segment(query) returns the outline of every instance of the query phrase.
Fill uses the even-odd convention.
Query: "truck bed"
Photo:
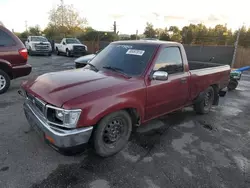
[[[189,70],[194,70],[208,68],[223,66],[225,65],[221,64],[208,62],[194,61],[188,61],[189,66]]]
[[[200,93],[210,86],[216,84],[219,88],[218,87],[219,90],[224,88],[227,86],[229,79],[230,70],[230,66],[228,65],[219,64],[215,63],[207,62],[192,61],[188,61],[190,73],[191,73],[191,82],[190,84],[191,88],[191,92],[190,94],[192,99],[196,98],[199,93]]]

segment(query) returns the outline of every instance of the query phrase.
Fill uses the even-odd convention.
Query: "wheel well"
[[[0,70],[2,70],[7,73],[11,80],[13,77],[12,72],[10,67],[9,66],[5,64],[0,62]]]
[[[125,108],[127,109],[123,109],[126,110],[128,112],[131,117],[132,121],[132,124],[135,125],[139,126],[141,122],[141,119],[139,114],[135,108]]]

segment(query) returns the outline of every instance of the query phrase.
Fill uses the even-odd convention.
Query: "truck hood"
[[[36,41],[32,41],[28,43],[33,44],[51,44],[48,42],[42,42]]]
[[[64,103],[76,98],[82,96],[104,89],[109,89],[107,88],[113,87],[117,85],[121,86],[121,84],[128,82],[126,78],[115,76],[117,75],[107,75],[103,72],[99,71],[100,72],[95,72],[91,70],[85,69],[75,69],[73,70],[69,70],[65,71],[48,73],[27,81],[22,84],[22,87],[28,92],[34,95],[44,101],[50,104],[54,105],[58,107],[62,107]]]

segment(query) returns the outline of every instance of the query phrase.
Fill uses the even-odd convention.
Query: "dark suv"
[[[10,85],[10,80],[20,77],[24,76],[29,75],[32,69],[30,65],[28,64],[27,63],[28,55],[27,50],[24,45],[20,40],[20,39],[7,29],[3,26],[2,26],[0,22],[0,94],[1,94],[7,91]]]

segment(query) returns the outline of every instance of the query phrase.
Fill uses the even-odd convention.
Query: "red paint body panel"
[[[14,40],[15,44],[16,45],[10,46],[0,46],[0,68],[4,69],[6,71],[10,74],[12,75],[11,79],[28,75],[31,71],[31,66],[27,64],[27,59],[26,59],[20,55],[19,50],[24,49],[25,49],[25,47],[23,43],[22,43],[20,39],[7,29],[2,26],[0,26],[0,30],[5,32],[6,33]]]
[[[87,126],[92,126],[98,123],[98,121],[106,115],[118,110],[130,108],[136,109],[140,117],[142,123],[186,106],[192,104],[193,100],[204,90],[211,85],[218,85],[220,89],[226,87],[229,80],[230,66],[222,66],[189,71],[187,59],[183,46],[179,43],[163,42],[153,42],[157,47],[156,53],[154,54],[145,71],[142,76],[129,78],[111,71],[100,71],[96,72],[91,70],[83,69],[79,69],[45,74],[33,80],[26,81],[22,85],[24,89],[50,104],[67,109],[83,109],[78,123],[78,127]],[[150,74],[160,50],[168,46],[176,46],[180,48],[181,53],[184,66],[184,72],[170,75],[167,81],[150,80]]]

